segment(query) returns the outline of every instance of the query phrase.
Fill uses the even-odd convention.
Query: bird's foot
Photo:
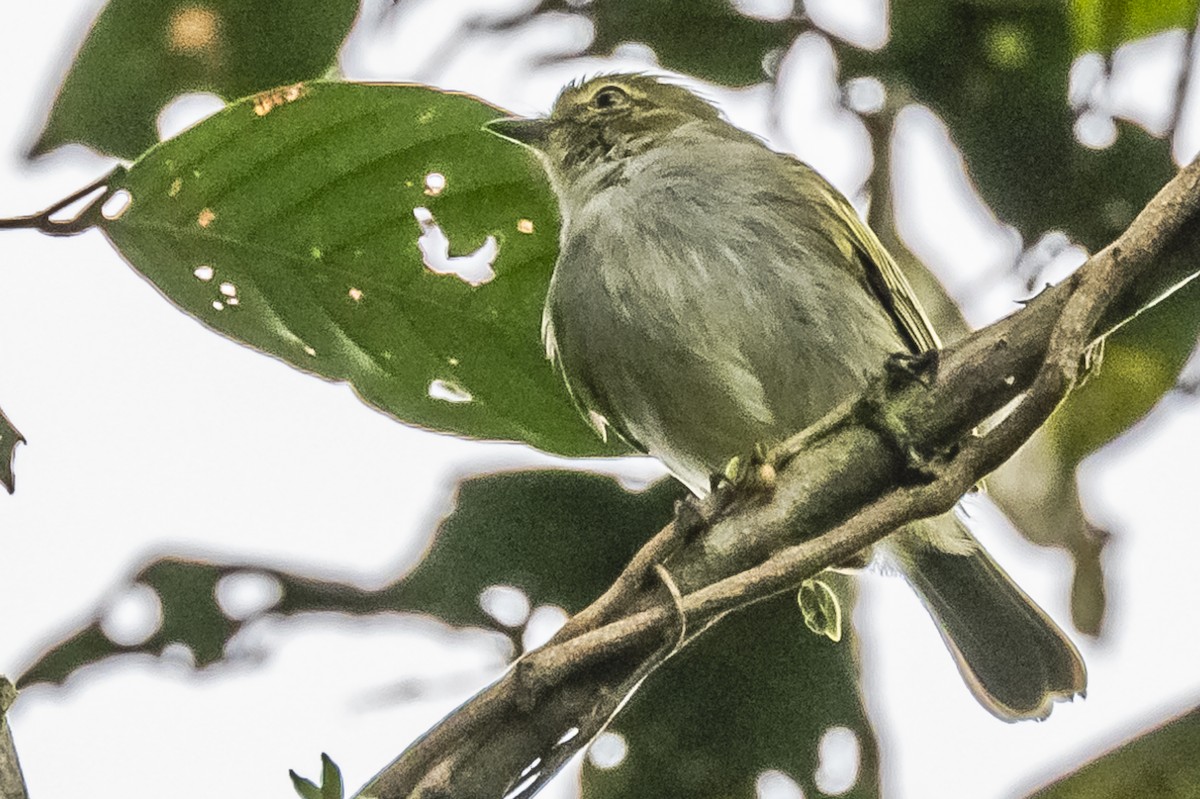
[[[888,399],[892,394],[913,383],[928,387],[936,375],[939,361],[939,351],[931,350],[918,355],[899,353],[891,355],[885,363],[886,380],[872,385],[858,403],[855,414],[862,423],[888,441],[904,460],[904,477],[911,483],[931,483],[940,473],[942,464],[953,452],[929,452],[920,447],[902,420],[888,412]]]
[[[767,445],[759,443],[747,455],[733,457],[726,465],[721,474],[714,476],[712,483],[714,491],[726,488],[736,489],[739,494],[769,494],[773,491],[777,476]]]

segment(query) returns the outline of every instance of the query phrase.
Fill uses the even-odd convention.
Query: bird
[[[813,424],[832,408],[863,391],[871,377],[893,353],[916,355],[938,349],[941,342],[894,259],[841,193],[808,165],[729,123],[713,104],[671,80],[645,74],[612,74],[573,83],[563,89],[548,117],[501,119],[488,124],[489,131],[533,150],[548,176],[561,216],[559,251],[544,306],[543,343],[577,404],[601,436],[615,435],[661,461],[685,486],[701,497],[727,464],[753,447],[777,443]],[[954,513],[904,526],[875,546],[874,559],[903,574],[930,612],[968,688],[983,707],[1004,721],[1047,718],[1054,703],[1086,692],[1086,667],[1074,644],[989,555]]]

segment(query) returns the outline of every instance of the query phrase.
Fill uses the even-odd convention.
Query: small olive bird
[[[937,348],[940,342],[895,261],[842,195],[808,166],[726,122],[715,107],[681,87],[644,75],[609,75],[566,87],[548,118],[495,120],[488,130],[531,148],[544,164],[563,216],[560,249],[544,309],[544,343],[578,404],[603,436],[610,430],[661,461],[699,495],[732,458],[795,434],[859,391],[893,352],[919,353]],[[931,613],[967,684],[983,706],[1003,720],[1045,719],[1055,702],[1085,692],[1085,667],[1074,645],[1003,571],[952,514],[909,525],[877,544],[875,556],[907,577]]]

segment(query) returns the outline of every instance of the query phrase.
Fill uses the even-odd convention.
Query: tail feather
[[[1071,641],[977,543],[964,552],[948,552],[929,545],[912,545],[906,541],[898,564],[931,613],[965,681],[982,705],[1005,721],[1047,718],[1055,701],[1068,700],[1086,691],[1086,670],[1080,654]]]

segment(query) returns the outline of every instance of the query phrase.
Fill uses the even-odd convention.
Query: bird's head
[[[532,119],[500,119],[485,125],[490,132],[530,147],[539,155],[559,192],[597,168],[615,164],[639,154],[661,143],[680,127],[690,122],[717,122],[721,117],[714,107],[686,89],[646,75],[623,74],[602,76],[567,86],[558,98],[549,117]]]

